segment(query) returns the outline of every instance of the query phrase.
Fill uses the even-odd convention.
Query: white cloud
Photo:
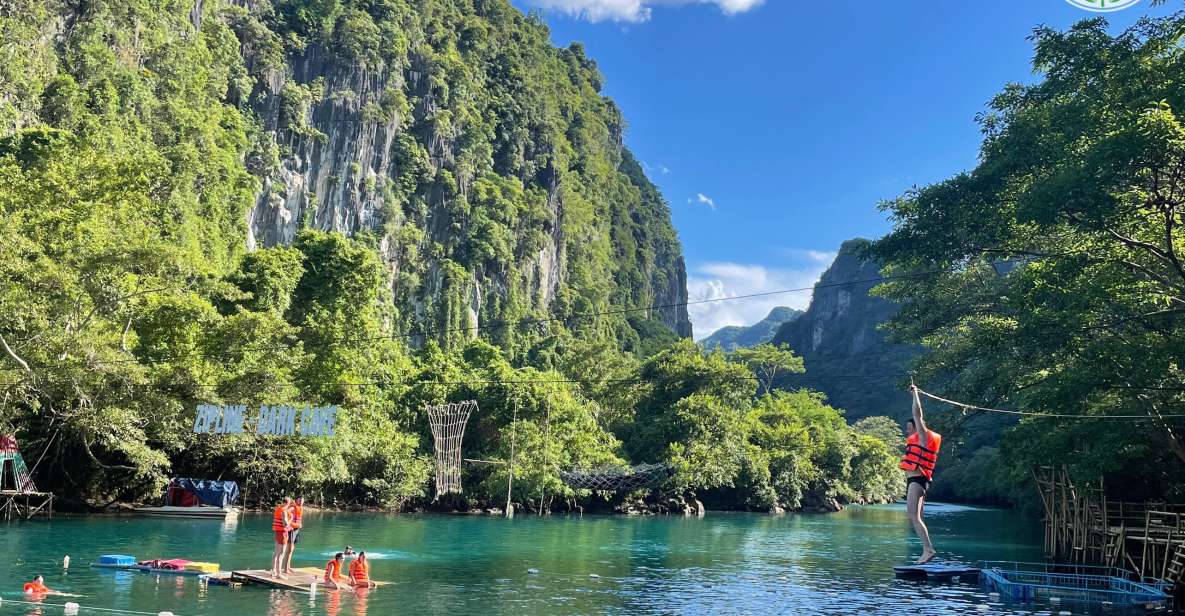
[[[665,165],[660,164],[658,168],[659,168],[659,170],[663,175],[667,175],[671,172],[670,168]]]
[[[718,6],[723,12],[730,15],[744,12],[763,4],[764,0],[524,0],[527,4],[595,22],[608,20],[612,21],[643,22],[650,19],[653,7],[660,6],[676,6],[692,4],[710,4]]]
[[[716,209],[716,205],[713,199],[709,197],[702,193],[697,193],[697,197],[695,198],[694,203],[697,203],[707,205],[710,209],[714,210]],[[688,199],[688,203],[693,203],[693,199]]]
[[[776,268],[763,265],[725,262],[708,262],[693,268],[688,279],[689,300],[693,302],[729,298],[780,290],[804,288],[808,290],[727,301],[717,301],[689,305],[688,310],[697,339],[702,339],[722,327],[733,325],[751,325],[766,317],[773,308],[784,305],[805,311],[812,297],[810,289],[833,261],[835,253],[801,250],[797,267]]]

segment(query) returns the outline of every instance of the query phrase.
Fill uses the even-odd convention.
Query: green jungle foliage
[[[1064,32],[1036,29],[1034,67],[1044,78],[1035,85],[1007,85],[980,120],[984,135],[980,162],[975,169],[908,194],[883,206],[895,219],[895,229],[872,249],[889,274],[935,270],[949,272],[884,284],[882,294],[904,305],[891,324],[897,338],[927,347],[919,365],[919,384],[938,383],[947,397],[985,406],[1076,416],[1068,419],[966,415],[928,403],[930,421],[945,437],[946,460],[959,460],[937,475],[961,497],[1031,501],[1031,466],[1066,465],[1081,481],[1102,481],[1113,498],[1185,501],[1185,421],[1163,416],[1185,414],[1185,131],[1179,116],[1185,107],[1184,13],[1162,18],[1145,19],[1116,37],[1109,34],[1103,19],[1086,20]],[[1091,419],[1103,415],[1134,415],[1137,420]]]
[[[760,349],[744,357],[706,354],[687,339],[678,314],[593,313],[684,298],[682,261],[665,202],[621,143],[624,123],[612,102],[599,94],[601,77],[580,46],[552,48],[545,26],[501,0],[276,0],[272,2],[105,0],[83,3],[14,0],[0,14],[0,224],[0,432],[17,434],[30,461],[42,458],[35,480],[79,507],[155,498],[170,475],[238,480],[250,505],[299,492],[322,504],[410,507],[429,503],[434,458],[423,405],[475,398],[482,409],[470,421],[464,457],[514,462],[514,501],[537,510],[610,500],[608,495],[573,492],[559,478],[564,470],[657,461],[672,464],[675,476],[663,490],[736,508],[821,507],[891,498],[901,492],[892,450],[876,436],[847,427],[839,412],[808,391],[768,393],[769,371],[801,370],[801,362],[782,349]],[[362,121],[402,123],[391,141],[398,172],[360,182],[365,200],[379,193],[377,227],[327,232],[311,194],[294,237],[248,252],[247,214],[276,176],[281,160],[330,142],[334,135],[312,110],[355,95],[293,78],[292,63],[306,63],[317,49],[333,68],[375,72],[397,85],[362,106]],[[193,434],[194,408],[202,404],[333,404],[341,409],[333,438]],[[465,466],[466,492],[482,503],[503,503],[509,465]],[[529,262],[557,235],[566,263],[550,303]],[[481,280],[480,340],[472,336],[469,294]]]

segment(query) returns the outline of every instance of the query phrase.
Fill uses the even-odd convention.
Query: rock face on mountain
[[[778,331],[782,324],[792,320],[803,314],[803,311],[797,310],[787,307],[775,307],[766,318],[751,326],[729,326],[721,328],[703,340],[701,344],[707,351],[719,348],[726,352],[730,352],[739,348],[751,348],[770,341]]]
[[[110,49],[104,59],[138,85],[108,82],[103,105],[127,104],[120,117],[140,123],[140,113],[160,121],[158,141],[171,149],[169,163],[183,167],[212,148],[237,155],[254,180],[233,187],[255,195],[251,204],[236,195],[203,195],[210,178],[200,178],[187,189],[207,199],[205,216],[241,238],[248,250],[292,243],[301,228],[337,231],[373,246],[388,267],[397,335],[420,331],[419,342],[480,335],[517,353],[529,353],[533,344],[564,329],[585,337],[615,338],[622,348],[635,349],[661,325],[663,334],[690,337],[684,260],[666,202],[622,142],[626,123],[614,102],[601,94],[603,77],[579,43],[557,49],[540,17],[526,15],[507,0],[182,0],[165,9],[151,3],[18,0],[10,13],[0,10],[15,45],[30,47],[20,63],[0,69],[0,135],[44,123],[73,130],[71,110],[81,105],[102,106],[77,94],[93,72],[55,55],[55,49],[84,44]],[[143,111],[193,81],[201,81],[204,109],[184,112],[215,120],[209,135],[167,131],[183,112],[164,104],[160,111]],[[623,306],[672,306],[652,312],[619,312]],[[230,136],[216,144],[205,143],[218,131]],[[506,327],[503,323],[533,320],[532,327]],[[241,220],[232,230],[222,217]]]
[[[807,371],[803,377],[784,379],[782,387],[788,389],[806,387],[826,393],[830,404],[845,411],[849,422],[877,414],[904,420],[910,412],[909,399],[901,384],[904,366],[919,351],[912,347],[889,342],[879,327],[895,313],[896,305],[869,294],[880,275],[877,264],[862,260],[859,255],[866,240],[849,240],[843,244],[834,263],[822,276],[814,291],[810,306],[803,315],[782,325],[771,341],[775,344],[787,344],[804,359]]]
[[[483,324],[525,319],[545,312],[567,316],[621,306],[676,305],[686,301],[686,270],[666,203],[622,143],[623,119],[613,102],[599,94],[602,77],[578,44],[560,50],[549,45],[547,27],[501,0],[474,2],[451,0],[325,3],[318,11],[294,1],[235,0],[238,9],[215,14],[231,21],[253,81],[240,102],[254,111],[261,127],[259,145],[247,162],[260,180],[259,194],[249,213],[249,246],[287,245],[304,226],[370,238],[392,272],[392,292],[408,330],[471,330],[509,346],[523,332],[510,327],[506,332],[482,332]],[[692,333],[685,306],[644,314],[685,338]],[[639,330],[618,314],[603,322],[626,348],[638,345]]]

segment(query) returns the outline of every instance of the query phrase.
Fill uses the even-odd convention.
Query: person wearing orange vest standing
[[[351,580],[354,586],[360,588],[375,588],[377,585],[369,577],[369,569],[365,551],[361,551],[355,560],[350,563],[349,570]]]
[[[283,572],[289,574],[293,573],[291,565],[292,558],[298,539],[302,525],[303,511],[303,496],[298,496],[290,507],[291,518],[290,521],[290,529],[288,533],[287,548]]]
[[[925,564],[934,558],[936,554],[927,528],[923,520],[925,498],[932,478],[942,438],[940,434],[928,429],[924,421],[922,407],[917,387],[911,384],[913,398],[912,419],[907,421],[906,428],[907,439],[904,454],[898,467],[906,471],[907,481],[907,513],[914,530],[923,543],[923,553],[915,562],[919,564]]]
[[[274,509],[272,527],[275,544],[272,563],[272,577],[278,579],[287,579],[281,571],[283,564],[288,541],[288,534],[291,529],[291,513],[292,499],[286,496],[283,502]]]

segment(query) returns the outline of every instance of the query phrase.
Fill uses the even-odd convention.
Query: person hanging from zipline
[[[912,418],[906,422],[906,444],[904,454],[898,467],[906,471],[907,481],[907,511],[911,523],[923,546],[923,553],[914,563],[925,564],[934,558],[936,554],[926,525],[923,519],[925,498],[933,476],[933,472],[941,442],[943,436],[927,428],[924,420],[922,406],[916,385],[911,384],[911,392],[913,397]]]

